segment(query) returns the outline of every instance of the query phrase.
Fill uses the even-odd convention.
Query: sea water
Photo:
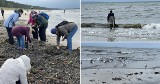
[[[94,23],[107,24],[107,16],[110,10],[112,10],[115,15],[116,24],[138,24],[145,25],[141,27],[143,28],[116,28],[112,30],[111,30],[107,28],[95,28],[97,27],[82,28],[82,41],[86,42],[87,41],[103,41],[108,42],[127,41],[160,41],[160,18],[159,20],[160,15],[160,11],[158,11],[160,8],[160,2],[117,2],[100,2],[96,3],[92,2],[82,2],[82,12],[81,10],[82,16],[81,14],[82,19],[82,23]]]

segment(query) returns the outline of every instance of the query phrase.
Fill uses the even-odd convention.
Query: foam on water
[[[160,23],[150,23],[152,24],[148,24],[142,27],[144,29],[160,29]]]

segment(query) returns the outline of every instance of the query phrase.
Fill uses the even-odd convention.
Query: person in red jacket
[[[38,28],[35,26],[34,26],[36,22],[32,17],[33,16],[37,14],[36,10],[35,12],[32,6],[31,11],[27,25],[30,24],[31,24],[33,37],[34,39],[38,39]]]
[[[17,48],[20,49],[25,50],[25,42],[26,39],[27,43],[29,41],[31,43],[30,35],[29,34],[30,28],[28,27],[22,26],[18,26],[12,29],[12,35],[17,37]],[[24,39],[24,35],[25,37],[25,40]]]

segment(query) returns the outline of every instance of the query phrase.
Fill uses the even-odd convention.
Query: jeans
[[[68,51],[72,51],[72,38],[74,34],[75,34],[78,28],[76,25],[71,32],[69,34],[67,38],[67,48],[70,50]]]
[[[40,27],[39,30],[39,36],[41,41],[46,41],[46,30],[48,26],[42,26],[44,27]]]
[[[38,39],[38,28],[34,27],[31,28],[35,30],[33,32],[32,30],[33,37],[34,39]]]
[[[24,37],[22,36],[18,36],[17,39],[17,47],[19,48],[23,48],[21,49],[25,48],[25,44]]]
[[[14,43],[14,39],[12,33],[11,34],[12,28],[6,27],[9,39],[9,44],[13,45]]]

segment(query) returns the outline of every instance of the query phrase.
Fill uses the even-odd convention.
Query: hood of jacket
[[[15,9],[14,12],[19,14],[19,17],[21,17],[20,12],[19,11]]]
[[[20,56],[19,58],[17,58],[20,63],[22,63],[22,66],[23,64],[25,68],[27,73],[29,72],[31,68],[30,59],[28,56],[24,55]],[[23,62],[21,62],[22,59]],[[20,59],[20,60],[19,61],[19,59]]]

